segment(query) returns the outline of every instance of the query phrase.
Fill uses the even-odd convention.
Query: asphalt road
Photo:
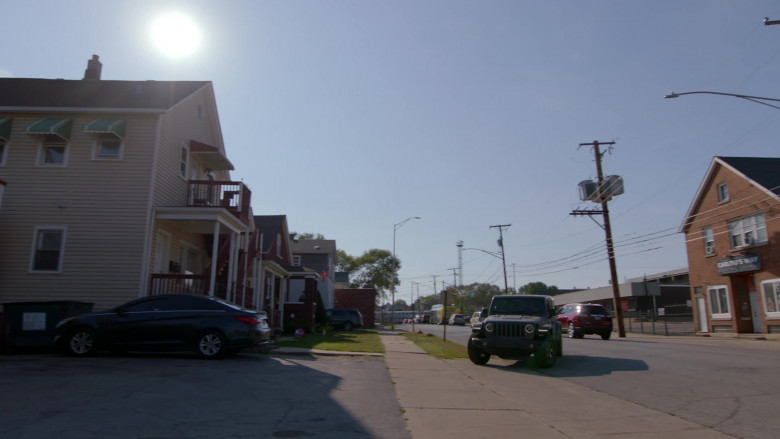
[[[318,357],[306,355],[273,356],[248,353],[214,361],[200,359],[190,355],[129,355],[121,357],[101,356],[90,358],[74,358],[50,354],[0,356],[0,437],[25,439],[110,438],[371,438],[408,439],[409,435],[383,358],[359,357]]]
[[[688,337],[671,337],[628,334],[626,338],[614,337],[607,342],[596,336],[587,336],[583,339],[564,339],[564,356],[559,358],[554,368],[539,370],[543,374],[576,383],[604,393],[679,417],[742,438],[775,438],[780,430],[780,417],[776,416],[775,408],[780,398],[780,380],[776,379],[780,359],[780,345],[779,341]],[[447,340],[465,345],[471,328],[449,326],[447,330]],[[443,328],[438,325],[415,325],[415,330],[442,336]],[[576,410],[581,401],[573,401],[567,409]],[[398,329],[411,330],[411,325],[401,325]]]

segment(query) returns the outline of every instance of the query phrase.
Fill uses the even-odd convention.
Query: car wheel
[[[97,346],[97,340],[95,331],[90,328],[78,328],[70,334],[67,343],[67,352],[72,355],[77,356],[87,356],[95,353]]]
[[[219,358],[225,355],[228,351],[226,339],[219,331],[213,330],[207,330],[200,334],[197,340],[197,352],[201,357],[210,359]]]
[[[351,331],[353,329],[353,325],[351,322],[347,322],[343,324],[343,329],[347,331]]]
[[[557,358],[557,353],[556,344],[549,338],[543,345],[535,354],[536,360],[540,367],[545,368],[549,368],[553,366]]]
[[[605,332],[601,334],[602,339],[605,340],[609,340],[611,336],[611,331],[609,332]]]
[[[486,364],[489,360],[491,356],[488,352],[473,345],[470,337],[467,344],[467,349],[470,361],[474,364],[478,365],[482,365]]]
[[[567,330],[567,336],[570,338],[576,338],[575,332],[575,328],[573,323],[571,321],[568,325]]]

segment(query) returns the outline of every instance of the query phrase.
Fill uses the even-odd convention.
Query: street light
[[[391,314],[391,329],[394,329],[394,318],[395,316],[393,310],[395,303],[394,296],[395,298],[396,282],[397,276],[396,251],[396,231],[401,227],[407,222],[413,219],[421,219],[420,217],[414,216],[415,217],[410,217],[398,223],[394,224],[393,243],[393,268],[392,291]]]
[[[681,96],[693,94],[709,94],[714,95],[729,96],[743,99],[764,105],[777,109],[780,109],[780,106],[774,105],[763,101],[780,102],[780,99],[745,95],[739,94],[718,92],[708,91],[698,91],[679,93],[672,92],[671,92],[663,97],[668,99],[673,98],[677,98]]]

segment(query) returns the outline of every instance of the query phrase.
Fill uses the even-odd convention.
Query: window
[[[289,279],[289,289],[287,298],[287,302],[303,302],[305,297],[305,279]]]
[[[712,254],[715,252],[714,245],[714,236],[712,227],[707,227],[703,229],[703,237],[705,250],[705,254]]]
[[[292,265],[295,266],[300,266],[301,264],[301,256],[299,255],[296,255],[292,256]]]
[[[5,164],[6,159],[5,158],[7,149],[7,143],[1,139],[0,140],[0,166],[4,166]]]
[[[108,160],[121,158],[121,151],[122,143],[120,139],[112,135],[103,135],[98,138],[95,145],[94,158],[97,159],[106,159]]]
[[[731,248],[740,248],[759,244],[763,244],[768,241],[766,225],[763,213],[758,214],[730,221],[728,224],[730,238]]]
[[[44,141],[40,147],[38,159],[38,164],[41,166],[65,166],[67,161],[67,148],[68,144],[62,142]]]
[[[180,176],[185,179],[187,178],[188,158],[188,151],[186,147],[182,147],[181,152],[180,172]]]
[[[276,253],[277,257],[281,258],[282,254],[282,238],[281,234],[277,234],[276,241]]]
[[[767,315],[776,316],[774,317],[780,316],[780,279],[773,279],[762,282],[762,290],[764,297],[765,306]]]
[[[731,319],[728,295],[726,286],[714,286],[708,288],[708,292],[710,304],[711,315],[715,318]]]
[[[35,231],[31,267],[31,271],[36,272],[60,272],[61,268],[65,239],[65,227],[36,227]]]
[[[721,202],[725,202],[729,200],[729,194],[728,187],[727,183],[723,182],[724,183],[719,183],[717,187],[718,197],[718,201]]]

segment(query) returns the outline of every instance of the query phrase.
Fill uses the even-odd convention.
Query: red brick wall
[[[361,312],[363,319],[364,327],[369,328],[373,328],[375,324],[374,318],[375,314],[375,304],[376,290],[372,288],[350,288],[346,289],[335,289],[334,308],[344,308],[357,309]]]
[[[732,319],[714,320],[707,315],[710,331],[715,331],[715,326],[724,327],[733,332],[753,332],[752,320],[740,315],[741,304],[749,301],[749,276],[755,291],[759,291],[760,298],[761,281],[777,278],[780,271],[780,243],[777,238],[780,234],[780,214],[765,192],[755,187],[748,180],[719,165],[713,172],[712,177],[703,188],[703,193],[699,205],[695,207],[695,216],[686,234],[689,275],[696,322],[700,319],[696,305],[695,291],[698,286],[706,299],[708,286],[725,285],[729,293]],[[764,213],[769,243],[740,250],[730,249],[728,226],[729,220],[759,212]],[[762,268],[760,271],[727,275],[718,274],[717,261],[732,256],[738,256],[744,253],[759,254]],[[708,226],[712,227],[714,231],[715,252],[709,256],[705,254],[702,229]],[[763,332],[768,332],[769,326],[780,326],[780,319],[766,316],[766,311],[762,303],[761,308]],[[728,185],[730,201],[721,203],[717,199],[717,184],[725,181]]]

